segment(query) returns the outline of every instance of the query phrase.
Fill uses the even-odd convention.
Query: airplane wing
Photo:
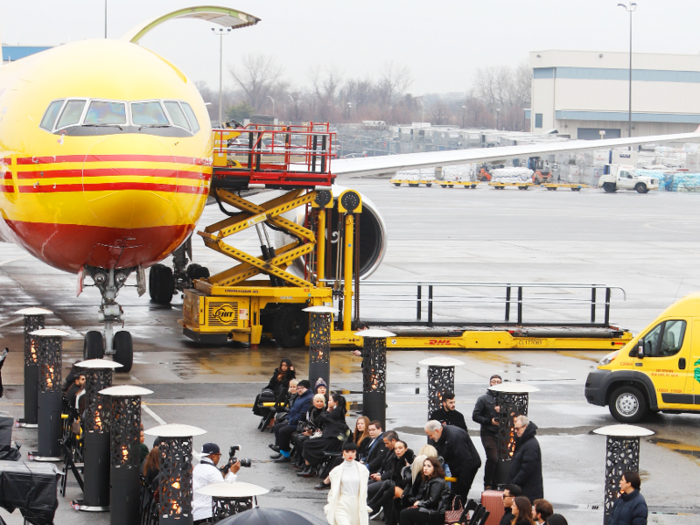
[[[192,18],[199,19],[225,27],[229,27],[235,29],[254,25],[258,23],[260,19],[240,11],[224,7],[214,6],[195,6],[177,10],[165,15],[150,20],[135,27],[121,37],[121,41],[128,41],[137,44],[141,38],[156,27],[170,20],[185,18]]]
[[[674,142],[687,142],[700,140],[700,126],[694,133],[688,133],[615,139],[593,140],[577,140],[539,144],[443,151],[348,159],[333,160],[333,173],[338,176],[349,175],[369,175],[390,174],[398,171],[486,162],[497,164],[508,159],[540,156],[573,151],[605,149],[651,143]]]

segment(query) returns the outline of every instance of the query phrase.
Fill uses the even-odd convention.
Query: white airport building
[[[556,129],[558,133],[576,139],[600,139],[600,131],[605,131],[605,138],[628,137],[629,63],[629,53],[618,52],[565,51],[551,50],[530,52],[529,62],[533,72],[531,109],[526,111],[533,133],[543,133]],[[700,55],[682,55],[633,53],[632,70],[632,136],[692,132],[700,125]]]

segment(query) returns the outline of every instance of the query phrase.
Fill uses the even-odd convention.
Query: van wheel
[[[641,183],[638,183],[635,187],[635,189],[638,193],[643,194],[648,192],[648,189],[645,184]]]
[[[612,193],[616,192],[616,185],[613,183],[607,182],[603,184],[603,188],[606,193]]]
[[[612,394],[609,401],[609,409],[612,416],[618,421],[622,423],[635,423],[642,419],[647,410],[647,403],[645,398],[641,392],[636,388],[631,386],[624,386],[615,390]]]

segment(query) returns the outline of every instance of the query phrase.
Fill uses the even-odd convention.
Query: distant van
[[[624,423],[636,423],[649,411],[667,413],[700,412],[700,293],[694,293],[678,301],[669,307],[635,338],[619,350],[605,356],[600,362],[596,370],[588,375],[585,385],[585,397],[589,403],[601,406],[608,406],[611,414],[618,421]]]

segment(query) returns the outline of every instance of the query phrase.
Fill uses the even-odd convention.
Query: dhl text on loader
[[[219,345],[232,341],[258,346],[263,337],[275,339],[282,348],[303,346],[308,337],[309,317],[302,309],[312,306],[331,306],[337,311],[331,331],[331,346],[361,347],[362,339],[354,334],[360,320],[374,327],[387,327],[397,335],[387,342],[388,348],[557,349],[615,349],[629,341],[633,335],[609,324],[611,295],[615,288],[602,284],[585,285],[568,283],[537,284],[513,283],[360,281],[362,195],[353,190],[336,191],[331,163],[334,134],[326,123],[301,126],[260,125],[214,130],[215,146],[211,194],[226,217],[198,232],[206,246],[232,259],[234,265],[218,274],[195,279],[193,288],[184,290],[182,327],[186,337],[201,343]],[[550,323],[524,320],[525,311],[542,311],[542,300],[551,301],[551,294],[563,294],[561,304],[576,304],[587,312],[585,320]],[[231,237],[254,228],[260,241],[260,254],[250,254],[236,247]],[[464,321],[470,311],[483,312],[488,303],[506,316],[489,321]],[[281,190],[268,201],[258,205],[244,197],[253,191]],[[268,230],[288,240],[285,244],[273,247]],[[596,322],[596,315],[604,310],[604,322]],[[369,319],[378,313],[384,313],[384,319]],[[360,305],[369,315],[360,316]]]

